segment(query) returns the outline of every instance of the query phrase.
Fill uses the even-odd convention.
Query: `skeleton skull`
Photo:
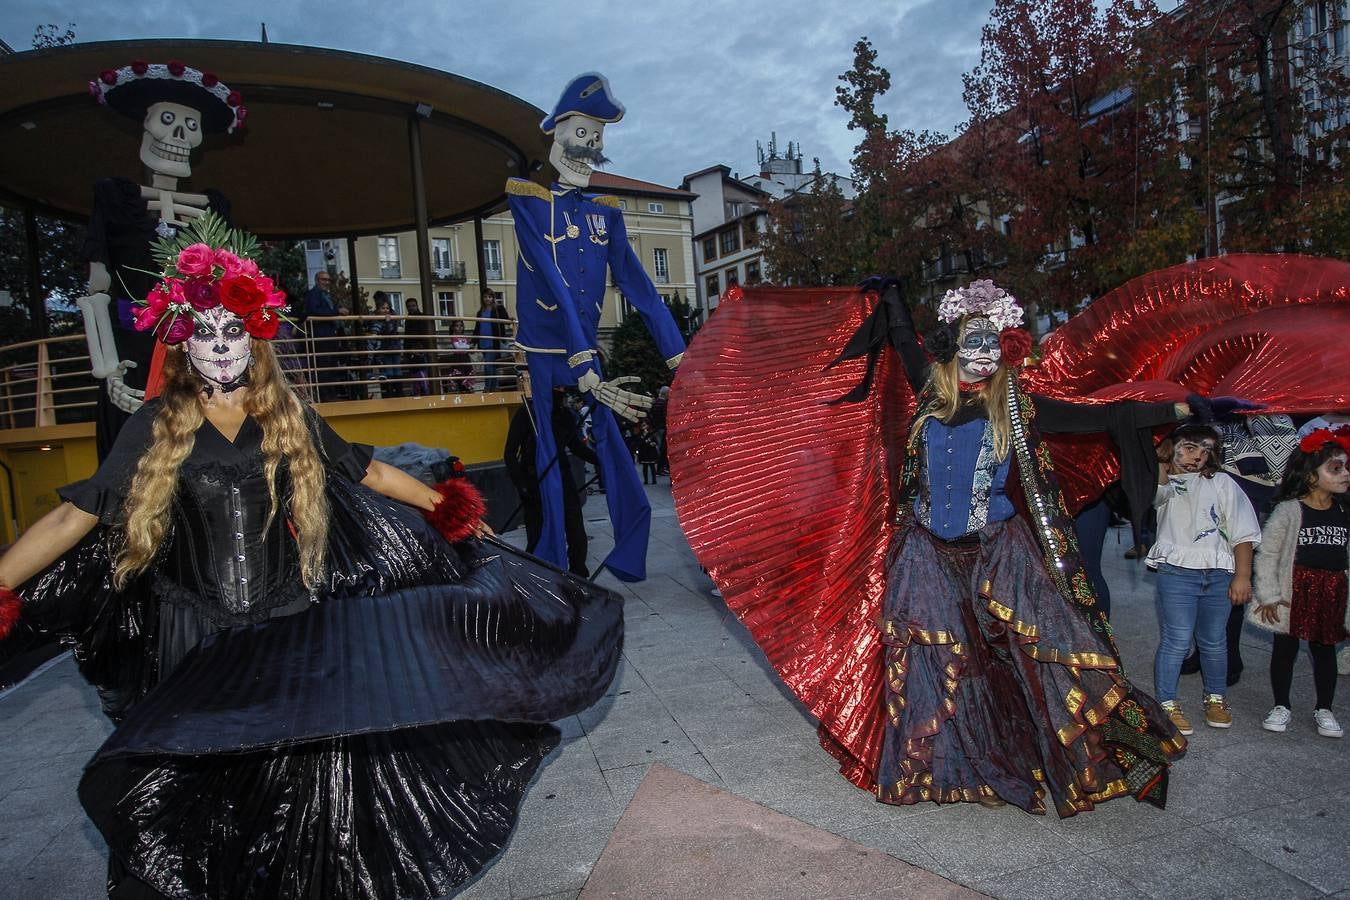
[[[971,383],[978,383],[992,376],[996,371],[1000,362],[1002,353],[999,339],[1000,331],[991,319],[982,316],[967,318],[962,329],[957,355],[961,380]]]
[[[252,358],[251,339],[240,318],[222,307],[214,307],[196,315],[193,332],[185,344],[191,365],[203,377],[218,384],[228,386],[238,381],[248,367]]]
[[[572,114],[559,121],[553,133],[554,140],[549,157],[559,174],[559,182],[570,187],[585,188],[589,185],[595,166],[608,162],[603,153],[603,133],[605,124],[582,114]]]
[[[139,158],[152,172],[176,178],[190,177],[190,157],[192,150],[201,144],[203,137],[200,112],[194,108],[171,102],[159,102],[149,106],[144,123],[144,132]]]

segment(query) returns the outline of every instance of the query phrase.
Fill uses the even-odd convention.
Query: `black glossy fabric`
[[[258,516],[241,516],[241,531],[231,531],[233,486],[245,492],[256,452],[246,430],[232,443],[205,425],[184,472],[179,501],[208,507],[200,523],[175,525],[152,585],[138,594],[113,592],[107,576],[115,535],[104,527],[25,588],[25,621],[65,634],[77,647],[86,675],[120,700],[120,725],[87,767],[79,787],[81,801],[111,849],[112,896],[378,898],[443,896],[488,864],[508,840],[526,786],[560,736],[548,722],[580,711],[600,698],[616,670],[623,638],[620,597],[497,543],[447,544],[417,512],[355,484],[368,454],[326,438],[316,418],[317,435],[329,460],[330,536],[326,582],[311,598],[294,577],[267,579],[288,601],[259,621],[225,608],[237,596],[215,584],[228,570],[199,560],[218,556],[217,548],[197,547],[196,565],[178,566],[182,540],[233,542],[243,532],[248,549],[271,539]],[[122,479],[104,470],[66,495],[75,502],[120,499]],[[209,616],[165,594],[168,583],[222,608]],[[293,572],[294,547],[286,548],[282,570]],[[222,501],[230,514],[222,519],[209,510]]]

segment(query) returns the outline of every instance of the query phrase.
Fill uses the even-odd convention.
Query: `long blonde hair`
[[[992,431],[994,452],[999,462],[1008,457],[1011,444],[1011,416],[1008,404],[1009,370],[1001,363],[992,375],[982,383],[980,390],[964,401],[959,394],[960,374],[958,360],[954,358],[946,363],[934,363],[930,369],[930,380],[938,401],[934,407],[917,418],[911,427],[909,441],[911,447],[916,446],[928,418],[950,423],[962,405],[981,403],[985,406]]]
[[[284,503],[296,533],[302,580],[307,587],[316,588],[322,579],[329,520],[324,469],[306,420],[305,409],[287,381],[269,342],[252,340],[253,363],[244,411],[256,421],[263,434],[261,446],[271,502],[265,531]],[[119,589],[152,563],[169,528],[169,509],[177,491],[179,468],[195,446],[195,436],[205,417],[200,397],[202,381],[192,369],[185,352],[171,350],[164,356],[162,404],[152,425],[152,444],[139,462],[120,515],[125,538],[115,564],[114,583]],[[284,461],[289,467],[291,489],[289,498],[277,497],[277,470]]]

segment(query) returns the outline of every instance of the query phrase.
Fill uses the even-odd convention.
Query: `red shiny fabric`
[[[861,380],[866,360],[854,360],[824,372],[877,300],[851,290],[753,289],[748,295],[733,289],[695,338],[683,360],[669,401],[668,438],[673,488],[680,521],[694,551],[784,681],[855,760],[877,760],[881,738],[882,651],[875,619],[884,585],[884,557],[891,533],[889,488],[900,464],[893,441],[902,436],[915,402],[893,353],[884,354],[873,395],[887,401],[829,405]]]
[[[891,500],[914,399],[894,352],[884,351],[870,402],[827,406],[860,382],[866,361],[857,359],[825,371],[877,300],[848,289],[732,289],[687,350],[670,398],[668,437],[675,507],[692,548],[783,680],[821,722],[823,744],[845,763],[845,776],[866,788],[881,745],[882,651],[876,624],[891,533]],[[1099,299],[1045,342],[1042,361],[1020,376],[1027,390],[1061,399],[1179,401],[1192,391],[1212,396],[1233,395],[1268,404],[1271,412],[1316,412],[1350,406],[1350,306],[1350,264],[1298,256],[1245,255],[1206,260],[1146,275]],[[1047,435],[1066,502],[1075,510],[1118,477],[1118,463],[1106,437]]]

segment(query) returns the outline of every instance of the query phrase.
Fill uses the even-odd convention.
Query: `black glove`
[[[1186,402],[1191,408],[1191,420],[1197,424],[1214,425],[1226,420],[1236,420],[1241,412],[1261,410],[1266,408],[1265,404],[1248,401],[1240,398],[1223,396],[1210,398],[1194,393],[1187,395]]]

